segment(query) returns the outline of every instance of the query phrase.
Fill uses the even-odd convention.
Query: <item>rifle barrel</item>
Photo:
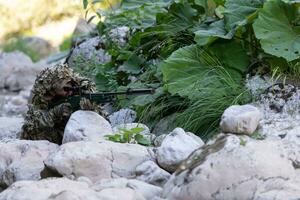
[[[100,104],[103,103],[107,103],[115,101],[117,95],[138,95],[153,94],[155,90],[153,89],[129,89],[129,90],[122,92],[102,92],[83,94],[79,95],[75,95],[64,98],[62,98],[50,104],[50,108],[54,108],[53,107],[62,103],[71,103],[72,107],[77,109],[81,106],[79,106],[80,101],[82,98],[86,98],[92,101],[93,102]]]
[[[132,95],[136,94],[137,95],[148,94],[152,94],[156,91],[153,89],[127,89],[129,90],[122,92],[124,91],[120,92],[97,92],[92,94],[102,95],[106,96],[107,95]]]

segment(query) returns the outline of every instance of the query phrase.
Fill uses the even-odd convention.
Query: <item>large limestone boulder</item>
[[[281,140],[261,140],[259,141],[251,139],[245,136],[241,137],[230,135],[228,136],[220,136],[216,141],[209,144],[196,151],[182,164],[165,185],[164,190],[164,197],[170,200],[196,200],[200,199],[211,200],[240,199],[238,200],[259,199],[281,199],[274,196],[279,193],[283,194],[292,193],[295,198],[300,191],[300,187],[295,187],[297,184],[297,172]],[[268,196],[268,198],[263,197]]]
[[[66,125],[65,129],[62,144],[75,141],[98,141],[103,140],[105,135],[112,134],[113,132],[112,128],[109,122],[104,118],[95,112],[79,110],[72,114],[69,120]]]
[[[39,180],[41,171],[44,169],[44,161],[50,153],[54,152],[58,146],[56,144],[50,143],[47,141],[37,141],[15,140],[2,140],[0,143],[0,190],[5,188],[13,183],[17,181],[24,180]]]
[[[87,183],[78,181],[74,181],[64,178],[53,178],[37,181],[21,181],[17,182],[0,194],[0,200],[8,200],[6,199],[15,200],[73,200],[115,200],[119,199],[126,200],[144,200],[141,194],[129,188],[112,188],[96,191],[90,187]]]
[[[198,137],[191,133],[186,133],[183,129],[179,128],[175,128],[171,133],[166,136],[162,142],[161,147],[160,145],[157,149],[157,161],[160,166],[164,169],[170,172],[174,172],[180,164],[183,161],[195,150],[199,148],[204,144],[202,140]]]
[[[95,142],[82,142],[73,142],[64,144],[55,152],[49,156],[45,163],[47,167],[46,170],[55,171],[64,176],[71,178],[77,178],[83,176],[87,177],[94,182],[107,178],[128,177],[133,177],[135,174],[135,170],[137,166],[146,161],[152,159],[151,155],[148,151],[146,147],[135,144],[124,144],[107,141]]]
[[[100,193],[100,199],[107,200],[120,200],[118,199],[127,200],[145,200],[145,198],[139,193],[132,189],[128,188],[109,188],[107,189],[103,189]],[[62,200],[64,200],[63,198]]]
[[[104,179],[96,183],[93,187],[94,190],[99,191],[104,190],[102,189],[117,188],[129,188],[134,190],[141,194],[147,200],[151,200],[155,197],[157,197],[161,196],[162,188],[156,186],[140,181],[134,179],[118,178],[116,179]]]
[[[16,51],[18,52],[4,53],[0,53],[0,89],[6,89],[12,91],[16,91],[20,90],[25,89],[32,86],[35,80],[37,74],[42,70],[43,66],[41,66],[37,64],[33,64],[30,58],[24,54],[20,52]]]
[[[17,117],[0,117],[0,140],[4,139],[5,138],[15,139],[19,137],[24,120],[23,118]]]
[[[222,116],[220,124],[221,131],[225,133],[247,134],[248,135],[252,134],[257,128],[260,120],[261,120],[262,116],[261,112],[255,107],[251,105],[243,105],[241,106],[237,105],[233,105],[235,106],[231,106],[225,110]]]
[[[150,160],[143,163],[136,167],[135,174],[136,172],[136,179],[151,184],[162,187],[168,180],[170,177],[170,173],[162,169],[154,162]]]

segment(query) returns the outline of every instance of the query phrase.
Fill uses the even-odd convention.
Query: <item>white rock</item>
[[[170,178],[170,174],[166,171],[162,169],[154,162],[149,160],[136,167],[136,179],[142,181],[158,186],[162,187],[168,180]]]
[[[177,114],[175,113],[173,114],[172,114],[163,118],[155,125],[153,129],[153,133],[157,136],[164,135],[169,133],[175,128],[174,125],[176,123],[174,123],[177,117]]]
[[[121,200],[119,199],[126,200],[145,200],[141,194],[129,188],[107,188],[109,189],[105,189],[100,192],[101,198],[99,199],[108,200]]]
[[[243,134],[247,134],[249,135],[253,133],[257,128],[260,120],[261,120],[262,116],[261,112],[255,107],[251,105],[243,105],[241,106],[237,105],[233,105],[235,106],[231,106],[225,110],[222,116],[220,124],[221,131],[227,133]]]
[[[259,108],[263,113],[263,118],[260,122],[258,132],[262,134],[266,139],[275,137],[278,138],[293,137],[299,135],[300,130],[300,126],[299,122],[300,118],[300,104],[298,103],[300,100],[300,88],[290,85],[277,84],[269,88],[266,93],[262,94],[260,97],[260,101],[256,103]]]
[[[135,174],[135,168],[140,164],[148,160],[152,159],[146,147],[134,144],[124,144],[107,141],[95,142],[82,142],[74,142],[63,144],[56,152],[49,156],[45,163],[47,167],[59,173],[60,174],[70,178],[77,178],[81,176],[86,176],[93,182],[95,182],[106,178],[129,177],[133,177]]]
[[[104,179],[96,183],[93,187],[96,191],[100,191],[104,189],[113,188],[129,188],[134,190],[141,194],[142,194],[143,197],[148,200],[152,200],[154,197],[158,197],[161,195],[162,189],[162,188],[140,181],[136,180],[133,179],[133,180],[122,178],[118,178],[116,179]]]
[[[219,137],[214,143],[205,146],[193,153],[178,169],[171,177],[169,181],[165,184],[163,196],[170,200],[199,200],[197,199],[213,200],[236,199],[241,200],[256,199],[252,197],[264,195],[265,192],[271,192],[277,190],[284,192],[288,187],[290,191],[296,189],[289,186],[297,184],[296,171],[281,140],[254,140],[247,137],[241,137],[231,135]],[[282,187],[278,187],[277,181],[281,182]],[[298,186],[297,191],[299,195],[300,188]]]
[[[108,117],[113,127],[122,124],[133,123],[136,119],[137,115],[135,111],[131,109],[122,109],[118,111],[113,113]]]
[[[17,117],[0,117],[0,140],[5,139],[3,138],[8,138],[15,139],[19,137],[24,120],[23,118]]]
[[[200,142],[193,137],[186,133],[183,129],[179,128],[175,128],[171,133],[166,136],[162,143],[160,147],[157,148],[157,160],[159,165],[164,169],[170,172],[174,172],[182,161],[183,161],[195,150],[199,148],[204,144],[202,141]]]
[[[35,52],[42,58],[44,58],[48,56],[53,53],[54,53],[55,50],[50,43],[42,38],[38,37],[24,37],[23,40],[26,46],[30,49]]]
[[[44,66],[41,66],[37,64],[33,64],[30,58],[24,54],[20,52],[16,51],[18,52],[4,53],[0,53],[0,89],[3,88],[7,89],[11,91],[17,91],[23,89],[27,89],[27,88],[32,86],[35,80],[37,74],[41,71]]]
[[[28,109],[28,105],[27,107],[28,102],[28,98],[24,97],[21,95],[7,95],[4,100],[2,108],[2,111],[1,111],[3,116],[24,116],[26,113]]]
[[[300,195],[300,191],[299,186],[300,183],[299,178],[296,180],[291,180],[293,181],[288,180],[278,179],[270,179],[261,184],[257,187],[257,190],[252,200],[294,200],[299,199]]]
[[[154,146],[157,147],[161,146],[161,145],[163,141],[167,135],[168,134],[163,134],[161,135],[160,135],[154,138],[153,141]]]
[[[44,165],[43,161],[47,158],[47,156],[58,148],[57,144],[50,143],[47,141],[37,141],[15,140],[2,140],[0,143],[0,188],[8,186],[12,184],[13,182],[21,180],[39,180],[41,171],[44,169]]]
[[[103,39],[98,36],[96,37],[90,38],[85,41],[81,43],[72,50],[72,53],[68,60],[68,63],[70,67],[75,68],[85,69],[87,63],[99,64],[103,64],[111,61],[111,57],[102,46],[103,46],[104,42]]]
[[[90,188],[88,184],[83,182],[78,182],[74,181],[64,178],[54,178],[50,179],[46,179],[38,181],[21,181],[17,182],[0,194],[0,200],[38,200],[120,200],[118,199],[127,200],[141,200],[145,199],[140,194],[133,190],[129,188],[119,188],[105,189],[101,191],[96,191]]]
[[[130,31],[129,27],[125,26],[122,26],[115,28],[111,30],[109,35],[112,41],[113,41],[120,47],[124,47],[127,43],[129,35],[129,31]]]
[[[108,121],[98,114],[96,112],[79,110],[72,114],[65,128],[62,144],[75,141],[98,141],[105,138],[103,137],[106,135],[112,134],[113,132],[112,128]]]

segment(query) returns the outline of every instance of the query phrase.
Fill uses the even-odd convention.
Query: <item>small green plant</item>
[[[242,146],[246,146],[247,141],[241,138],[240,139],[240,145]]]
[[[251,138],[257,140],[264,140],[265,139],[265,135],[264,137],[260,132],[256,131],[254,133],[250,135]]]
[[[141,145],[148,146],[151,144],[150,140],[148,139],[143,135],[141,133],[144,129],[145,128],[137,127],[127,130],[129,129],[120,129],[120,132],[112,135],[105,135],[105,137],[109,140],[114,142],[125,143],[136,143]]]

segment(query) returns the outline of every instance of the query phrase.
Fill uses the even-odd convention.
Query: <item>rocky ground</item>
[[[73,114],[66,126],[62,146],[43,141],[28,141],[19,139],[19,135],[27,107],[30,91],[37,73],[49,64],[45,61],[34,63],[25,55],[19,52],[0,53],[0,192],[0,200],[53,200],[94,199],[113,200],[117,199],[128,200],[157,200],[161,199],[176,200],[230,200],[234,199],[243,200],[294,200],[300,198],[300,139],[299,110],[300,90],[294,86],[278,84],[273,86],[267,78],[257,77],[249,78],[248,85],[256,95],[258,90],[265,91],[263,95],[258,95],[259,100],[251,105],[233,106],[224,111],[220,125],[222,132],[215,138],[205,143],[193,133],[186,132],[181,128],[177,128],[165,134],[166,127],[157,128],[152,134],[146,125],[135,123],[136,114],[133,110],[123,109],[110,115],[107,120],[94,112],[86,111],[78,111]],[[134,127],[144,127],[143,135],[151,139],[153,144],[149,147],[136,144],[116,143],[107,140],[104,135],[117,132],[124,127],[128,129]]]

